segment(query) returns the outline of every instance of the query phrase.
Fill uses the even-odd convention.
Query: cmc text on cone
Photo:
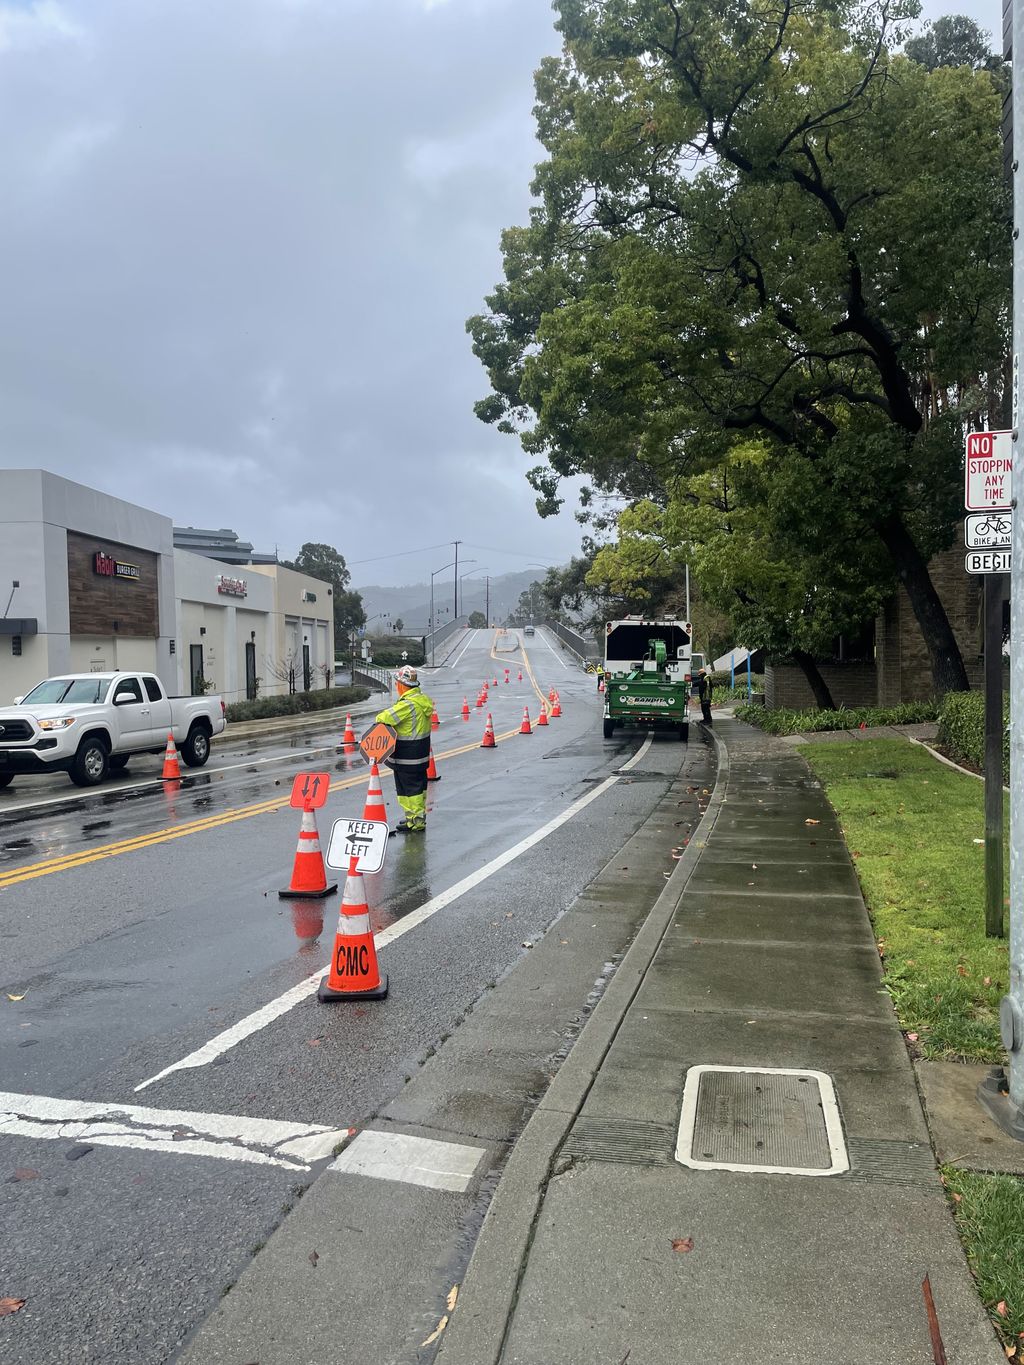
[[[318,991],[318,1000],[323,1003],[384,999],[388,992],[388,977],[380,974],[362,879],[353,860],[346,879],[329,971],[321,981]]]

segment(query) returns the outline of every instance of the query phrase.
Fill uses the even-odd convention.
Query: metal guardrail
[[[468,616],[461,616],[455,620],[447,623],[434,632],[423,637],[425,658],[427,666],[434,666],[437,649],[454,635],[464,631],[468,623]]]
[[[391,673],[388,669],[357,660],[352,670],[353,683],[360,683],[376,691],[390,693],[392,689],[392,678]]]
[[[546,619],[543,623],[545,627],[549,629],[583,662],[590,660],[600,660],[602,656],[595,639],[585,637],[554,619]]]

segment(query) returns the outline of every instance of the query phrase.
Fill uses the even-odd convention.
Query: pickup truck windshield
[[[59,704],[63,703],[98,704],[105,698],[108,689],[113,680],[113,675],[97,675],[89,678],[58,678],[48,679],[41,683],[23,698],[22,704]]]

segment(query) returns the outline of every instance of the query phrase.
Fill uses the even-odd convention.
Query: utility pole
[[[487,627],[489,628],[490,624],[489,588],[490,580],[490,574],[485,575],[485,589],[486,595],[485,599],[486,603],[485,608],[485,614]]]
[[[1011,570],[1010,889],[1009,936],[1009,989],[1000,1002],[1000,1030],[1009,1059],[1006,1073],[997,1066],[979,1086],[978,1097],[985,1109],[1003,1130],[1024,1142],[1024,709],[1024,520],[1017,496],[1012,497]],[[1013,203],[1013,349],[1011,405],[1012,459],[1017,471],[1016,489],[1021,489],[1024,449],[1019,430],[1019,362],[1024,349],[1024,175],[1020,153],[1021,132],[1024,128],[1024,81],[1014,60],[1009,132],[1014,142],[1012,153]],[[1024,0],[1014,0],[1004,13],[1004,57],[1013,60],[1024,54]],[[986,617],[996,606],[986,599]],[[986,676],[990,665],[986,649]]]

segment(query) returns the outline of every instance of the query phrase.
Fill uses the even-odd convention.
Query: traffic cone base
[[[322,899],[337,890],[337,883],[328,886],[324,861],[313,810],[303,810],[301,824],[290,884],[287,888],[278,892],[280,898],[287,899],[307,898]]]
[[[326,1003],[348,1000],[377,1000],[385,998],[388,992],[388,978],[379,971],[373,934],[369,922],[369,911],[363,890],[361,875],[350,867],[343,894],[338,926],[328,974],[321,980],[318,990],[318,1001]]]
[[[167,738],[163,767],[160,780],[178,781],[181,777],[180,768],[173,733],[169,732]]]

